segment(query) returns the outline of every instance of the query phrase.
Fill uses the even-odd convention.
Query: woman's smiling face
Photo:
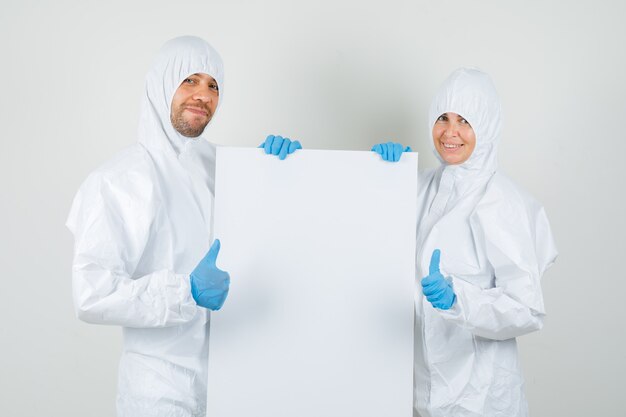
[[[470,124],[461,116],[455,113],[449,112],[443,114],[438,117],[433,126],[432,133],[435,148],[443,160],[450,165],[456,165],[461,164],[467,160],[471,155],[475,147],[476,139],[474,131]]]

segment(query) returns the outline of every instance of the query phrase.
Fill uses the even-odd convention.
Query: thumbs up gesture
[[[221,246],[220,241],[216,239],[207,253],[190,275],[191,287],[192,296],[198,305],[213,310],[219,310],[222,306],[228,294],[230,281],[230,278],[228,273],[217,268],[216,261]]]
[[[456,299],[456,296],[450,282],[444,278],[440,271],[440,257],[441,253],[439,249],[435,249],[432,254],[429,269],[429,275],[423,278],[421,281],[423,292],[429,302],[436,308],[444,310],[450,309],[453,305]]]

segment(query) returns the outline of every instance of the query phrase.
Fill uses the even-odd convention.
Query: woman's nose
[[[452,123],[450,123],[446,128],[445,132],[444,133],[446,137],[454,137],[458,135],[458,130],[456,126]]]

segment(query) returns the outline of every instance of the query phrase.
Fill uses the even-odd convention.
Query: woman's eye
[[[184,80],[183,83],[190,84],[192,84],[194,81],[191,79],[188,78]]]
[[[442,115],[438,117],[437,120],[438,121],[446,121],[447,119],[448,118],[444,115]]]
[[[210,88],[216,91],[219,91],[219,89],[217,85],[218,84],[212,84],[211,83]]]
[[[466,119],[462,118],[460,119],[460,123],[469,125],[469,123]]]

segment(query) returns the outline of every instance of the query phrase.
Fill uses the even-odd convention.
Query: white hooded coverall
[[[451,112],[459,114],[469,122],[476,134],[476,146],[470,158],[460,165],[446,165],[435,150],[442,164],[437,169],[421,172],[419,176],[419,211],[417,267],[415,365],[415,407],[420,417],[519,417],[529,415],[523,389],[523,380],[517,352],[516,337],[540,329],[545,313],[540,282],[543,273],[555,260],[557,253],[547,217],[542,206],[505,176],[496,170],[496,157],[501,125],[500,102],[488,74],[472,69],[459,69],[448,78],[435,96],[429,111],[429,130],[441,114]],[[441,273],[452,280],[456,301],[450,310],[437,310],[424,298],[419,279],[428,275],[431,256],[434,249],[441,249]]]
[[[78,317],[86,322],[123,326],[123,351],[119,368],[117,407],[119,417],[153,417],[204,416],[206,407],[209,311],[196,305],[190,290],[189,275],[209,248],[212,240],[212,214],[214,187],[215,148],[202,138],[186,138],[175,130],[170,121],[170,107],[174,93],[185,78],[194,73],[204,73],[214,77],[223,95],[223,66],[219,54],[203,40],[193,37],[180,37],[167,42],[160,51],[147,75],[138,132],[139,140],[89,176],[80,188],[74,200],[67,223],[75,238],[75,250],[73,264],[73,299]]]

